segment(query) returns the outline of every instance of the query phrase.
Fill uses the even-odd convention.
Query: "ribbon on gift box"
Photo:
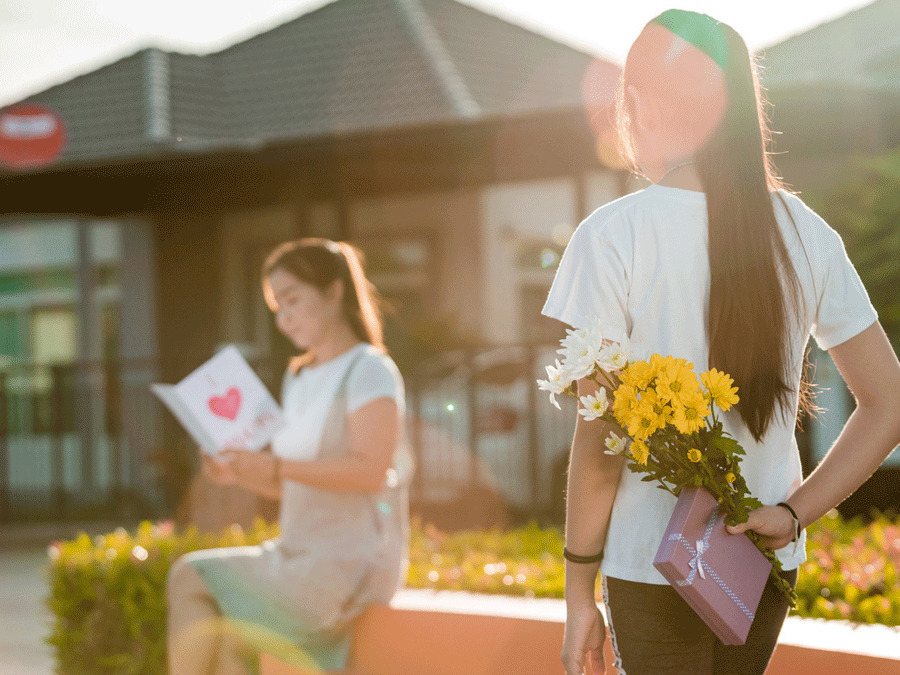
[[[703,539],[696,540],[696,546],[692,546],[690,542],[680,533],[669,534],[669,541],[680,542],[692,556],[688,563],[690,571],[685,579],[677,581],[678,586],[687,586],[692,584],[698,574],[702,579],[706,578],[705,574],[707,571],[712,579],[743,613],[751,622],[755,615],[718,575],[715,570],[704,561],[703,554],[709,550],[710,546],[709,542],[713,529],[720,518],[718,509],[715,509],[709,518]]]

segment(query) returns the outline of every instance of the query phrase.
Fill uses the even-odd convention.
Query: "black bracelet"
[[[602,551],[599,553],[592,556],[582,556],[571,553],[568,549],[564,547],[563,552],[564,558],[569,561],[575,563],[582,564],[597,563],[602,561],[603,555]]]
[[[800,538],[802,530],[799,519],[794,509],[790,505],[785,502],[780,502],[776,505],[786,508],[789,512],[794,520],[796,529],[795,534],[793,541],[797,542]]]

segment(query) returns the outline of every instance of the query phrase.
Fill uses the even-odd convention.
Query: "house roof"
[[[784,88],[812,83],[839,86],[852,90],[882,90],[900,93],[900,0],[877,0],[872,3],[792,37],[764,50],[765,64],[763,79],[769,88]]]
[[[277,141],[310,139],[337,134],[467,122],[581,106],[582,78],[598,58],[452,0],[337,0],[296,19],[216,53],[202,56],[148,49],[27,98],[55,109],[67,126],[68,144],[57,165],[94,163],[140,157],[260,146]],[[606,71],[615,74],[618,68],[609,63]]]

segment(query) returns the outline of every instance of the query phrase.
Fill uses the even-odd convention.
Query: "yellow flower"
[[[685,404],[687,398],[700,391],[700,385],[692,369],[692,364],[682,359],[676,359],[668,357],[664,361],[657,376],[656,392],[661,399],[671,403],[674,409]]]
[[[727,411],[734,405],[740,401],[737,395],[738,388],[733,386],[733,379],[725,373],[714,369],[712,369],[700,375],[701,380],[708,391],[711,398],[723,411]]]
[[[628,434],[633,438],[639,440],[645,440],[667,423],[668,416],[664,408],[659,405],[655,395],[652,391],[645,391],[640,399],[632,409],[622,423],[627,427]]]
[[[702,454],[699,449],[695,448],[691,448],[687,453],[688,459],[692,462],[700,462],[702,458]]]
[[[671,360],[673,357],[663,357],[659,354],[652,354],[649,360],[649,364],[651,368],[654,377],[659,373],[661,369],[667,362],[667,360]]]
[[[649,448],[646,443],[640,440],[635,440],[632,444],[630,450],[631,453],[637,463],[642,465],[646,465],[649,454]]]
[[[656,429],[653,428],[653,418],[645,413],[647,412],[639,408],[634,411],[628,418],[625,425],[627,429],[628,435],[635,439],[642,440],[646,440]]]
[[[649,415],[653,416],[655,429],[659,429],[665,427],[672,419],[673,408],[668,405],[666,401],[660,398],[656,390],[652,389],[648,389],[641,397],[641,405],[646,407]]]
[[[706,426],[706,422],[697,407],[689,406],[674,409],[672,423],[679,432],[688,434],[693,433]]]
[[[620,372],[619,377],[622,383],[633,387],[637,389],[643,389],[647,387],[655,375],[654,370],[648,362],[644,361],[636,361],[631,363],[624,369]]]
[[[619,424],[624,426],[633,409],[638,405],[637,392],[633,386],[627,385],[620,385],[613,393],[613,402],[611,407],[614,415]]]
[[[732,484],[735,482],[736,478],[735,474],[731,472],[730,472],[726,474],[725,479],[727,483]]]
[[[688,407],[692,407],[696,409],[702,418],[710,415],[709,401],[698,385],[697,389],[681,397],[683,406]]]

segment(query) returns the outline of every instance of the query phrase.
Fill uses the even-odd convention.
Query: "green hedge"
[[[165,675],[165,579],[171,563],[183,553],[204,548],[255,544],[278,534],[275,526],[259,521],[248,532],[234,526],[217,536],[200,535],[194,529],[175,534],[170,524],[143,523],[134,534],[121,530],[93,539],[82,533],[76,540],[50,546],[50,595],[47,602],[56,620],[48,641],[57,649],[58,672],[67,675]],[[801,569],[797,591],[800,599],[796,615],[900,626],[900,589],[897,582],[900,565],[900,517],[880,515],[867,525],[858,519],[847,522],[834,514],[817,523],[810,531],[810,560]],[[531,525],[511,531],[490,530],[446,534],[431,526],[414,525],[408,585],[414,588],[447,589],[537,597],[563,597],[562,536],[558,529]]]
[[[249,532],[233,526],[217,536],[198,534],[194,528],[178,535],[168,523],[156,525],[145,522],[131,535],[123,529],[92,539],[83,533],[73,541],[50,545],[48,552],[51,564],[49,570],[50,594],[47,603],[55,619],[48,641],[57,649],[57,673],[65,675],[165,675],[165,626],[166,620],[165,581],[170,566],[181,554],[196,550],[221,546],[253,545],[276,535],[276,528],[259,520]]]
[[[900,516],[880,515],[867,524],[859,517],[847,522],[833,512],[810,528],[807,550],[809,559],[800,569],[797,588],[798,602],[796,613],[802,616],[846,620],[863,623],[877,623],[894,626],[900,625],[900,587],[897,582],[900,571]]]

